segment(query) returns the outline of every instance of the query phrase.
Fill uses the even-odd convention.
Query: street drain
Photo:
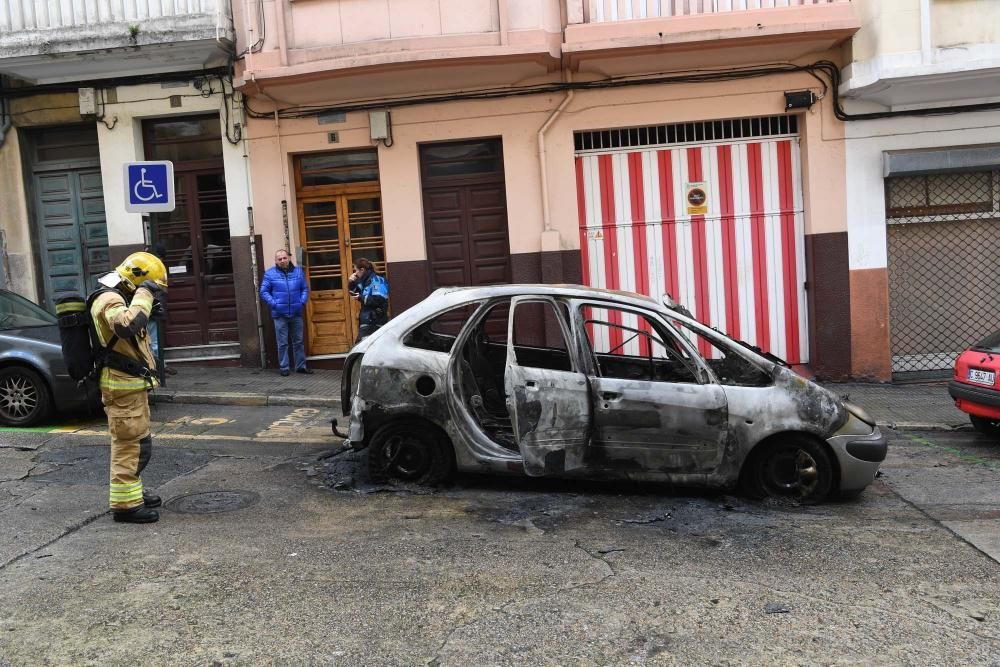
[[[239,510],[256,504],[259,500],[259,494],[249,491],[210,491],[181,496],[166,503],[166,507],[173,511],[183,513],[206,514],[229,512]]]

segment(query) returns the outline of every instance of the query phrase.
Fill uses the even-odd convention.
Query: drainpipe
[[[288,62],[288,55],[287,38],[285,26],[285,16],[286,0],[277,0],[275,5],[276,25],[279,46],[280,60],[281,66],[286,66]]]
[[[927,65],[931,63],[932,57],[931,28],[931,0],[920,0],[921,38],[921,54],[922,64]]]
[[[249,235],[251,270],[254,293],[254,300],[255,318],[259,348],[260,368],[266,367],[266,360],[264,334],[264,330],[259,293],[258,268],[256,253],[257,248],[254,218],[252,204],[247,207]],[[250,178],[248,139],[248,134],[245,130],[242,135],[244,166],[244,173],[246,180],[248,199],[252,203],[252,182]],[[242,105],[241,107],[241,119],[244,129],[246,118],[242,114]]]
[[[1,148],[4,144],[6,134],[12,126],[12,122],[8,107],[8,103],[6,98],[0,98],[0,146]]]
[[[498,15],[500,44],[505,47],[508,43],[508,36],[509,22],[507,0],[497,0]]]
[[[544,232],[552,232],[548,184],[546,164],[546,153],[545,134],[548,129],[558,118],[573,99],[575,91],[570,89],[561,103],[550,115],[537,134],[539,162],[539,166],[541,173],[541,190],[543,213]],[[567,83],[572,83],[572,73],[567,70],[566,75]]]

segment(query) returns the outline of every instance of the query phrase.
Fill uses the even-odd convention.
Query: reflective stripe
[[[56,314],[62,314],[70,312],[81,312],[85,310],[85,302],[81,301],[73,301],[56,305]]]
[[[135,482],[128,484],[111,484],[109,496],[110,503],[125,503],[137,500],[141,500],[143,496],[143,484],[141,478]]]
[[[112,378],[110,375],[110,369],[106,367],[101,371],[100,382],[100,388],[105,389],[119,391],[119,390],[126,391],[143,390],[151,387],[155,387],[159,384],[155,375],[151,375],[148,381],[142,377]]]

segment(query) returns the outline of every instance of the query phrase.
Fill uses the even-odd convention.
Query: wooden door
[[[146,120],[142,123],[145,157],[150,160],[169,160],[174,163],[176,209],[170,212],[150,214],[150,237],[153,251],[159,254],[167,267],[170,286],[163,347],[184,347],[231,343],[239,340],[225,176],[222,155],[221,129],[218,114],[199,116],[183,116]]]
[[[111,271],[103,199],[103,192],[100,169],[43,172],[34,174],[34,184],[46,302],[50,309],[54,307],[54,301],[66,294],[73,293],[86,295],[97,286],[96,279]]]
[[[222,167],[175,172],[176,209],[172,212],[151,214],[151,230],[154,250],[160,254],[167,268],[170,287],[164,347],[200,346],[238,341],[235,291],[224,174]]]
[[[94,125],[46,128],[29,132],[28,144],[31,156],[36,235],[44,285],[44,302],[51,309],[58,298],[68,293],[87,294],[97,286],[96,279],[111,270],[97,135]]]
[[[496,139],[423,145],[420,149],[426,243],[432,290],[443,286],[467,286],[506,283],[511,281],[509,238],[501,141]]]

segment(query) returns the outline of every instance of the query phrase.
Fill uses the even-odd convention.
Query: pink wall
[[[417,145],[423,142],[498,136],[503,138],[511,248],[515,254],[542,250],[542,206],[537,133],[564,97],[560,94],[487,101],[454,102],[392,110],[394,146],[379,148],[387,249],[391,262],[425,259]],[[579,92],[546,134],[546,142],[551,215],[562,250],[579,248],[575,173],[573,167],[573,131],[578,130],[649,125],[676,122],[782,114],[784,90],[818,88],[815,80],[804,73],[764,79],[707,84],[645,87]],[[280,200],[288,198],[293,245],[297,245],[296,216],[291,154],[370,146],[367,114],[349,114],[345,124],[319,125],[315,118],[281,121],[281,150],[279,154],[273,120],[250,120],[247,128],[250,139],[252,185],[257,228],[264,236],[265,248],[274,248],[281,238]],[[806,234],[846,231],[843,139],[841,124],[834,119],[828,101],[823,101],[801,116]],[[327,131],[339,131],[340,143],[327,144]],[[435,71],[426,69],[427,85],[433,85]],[[549,237],[545,250],[553,249]]]

